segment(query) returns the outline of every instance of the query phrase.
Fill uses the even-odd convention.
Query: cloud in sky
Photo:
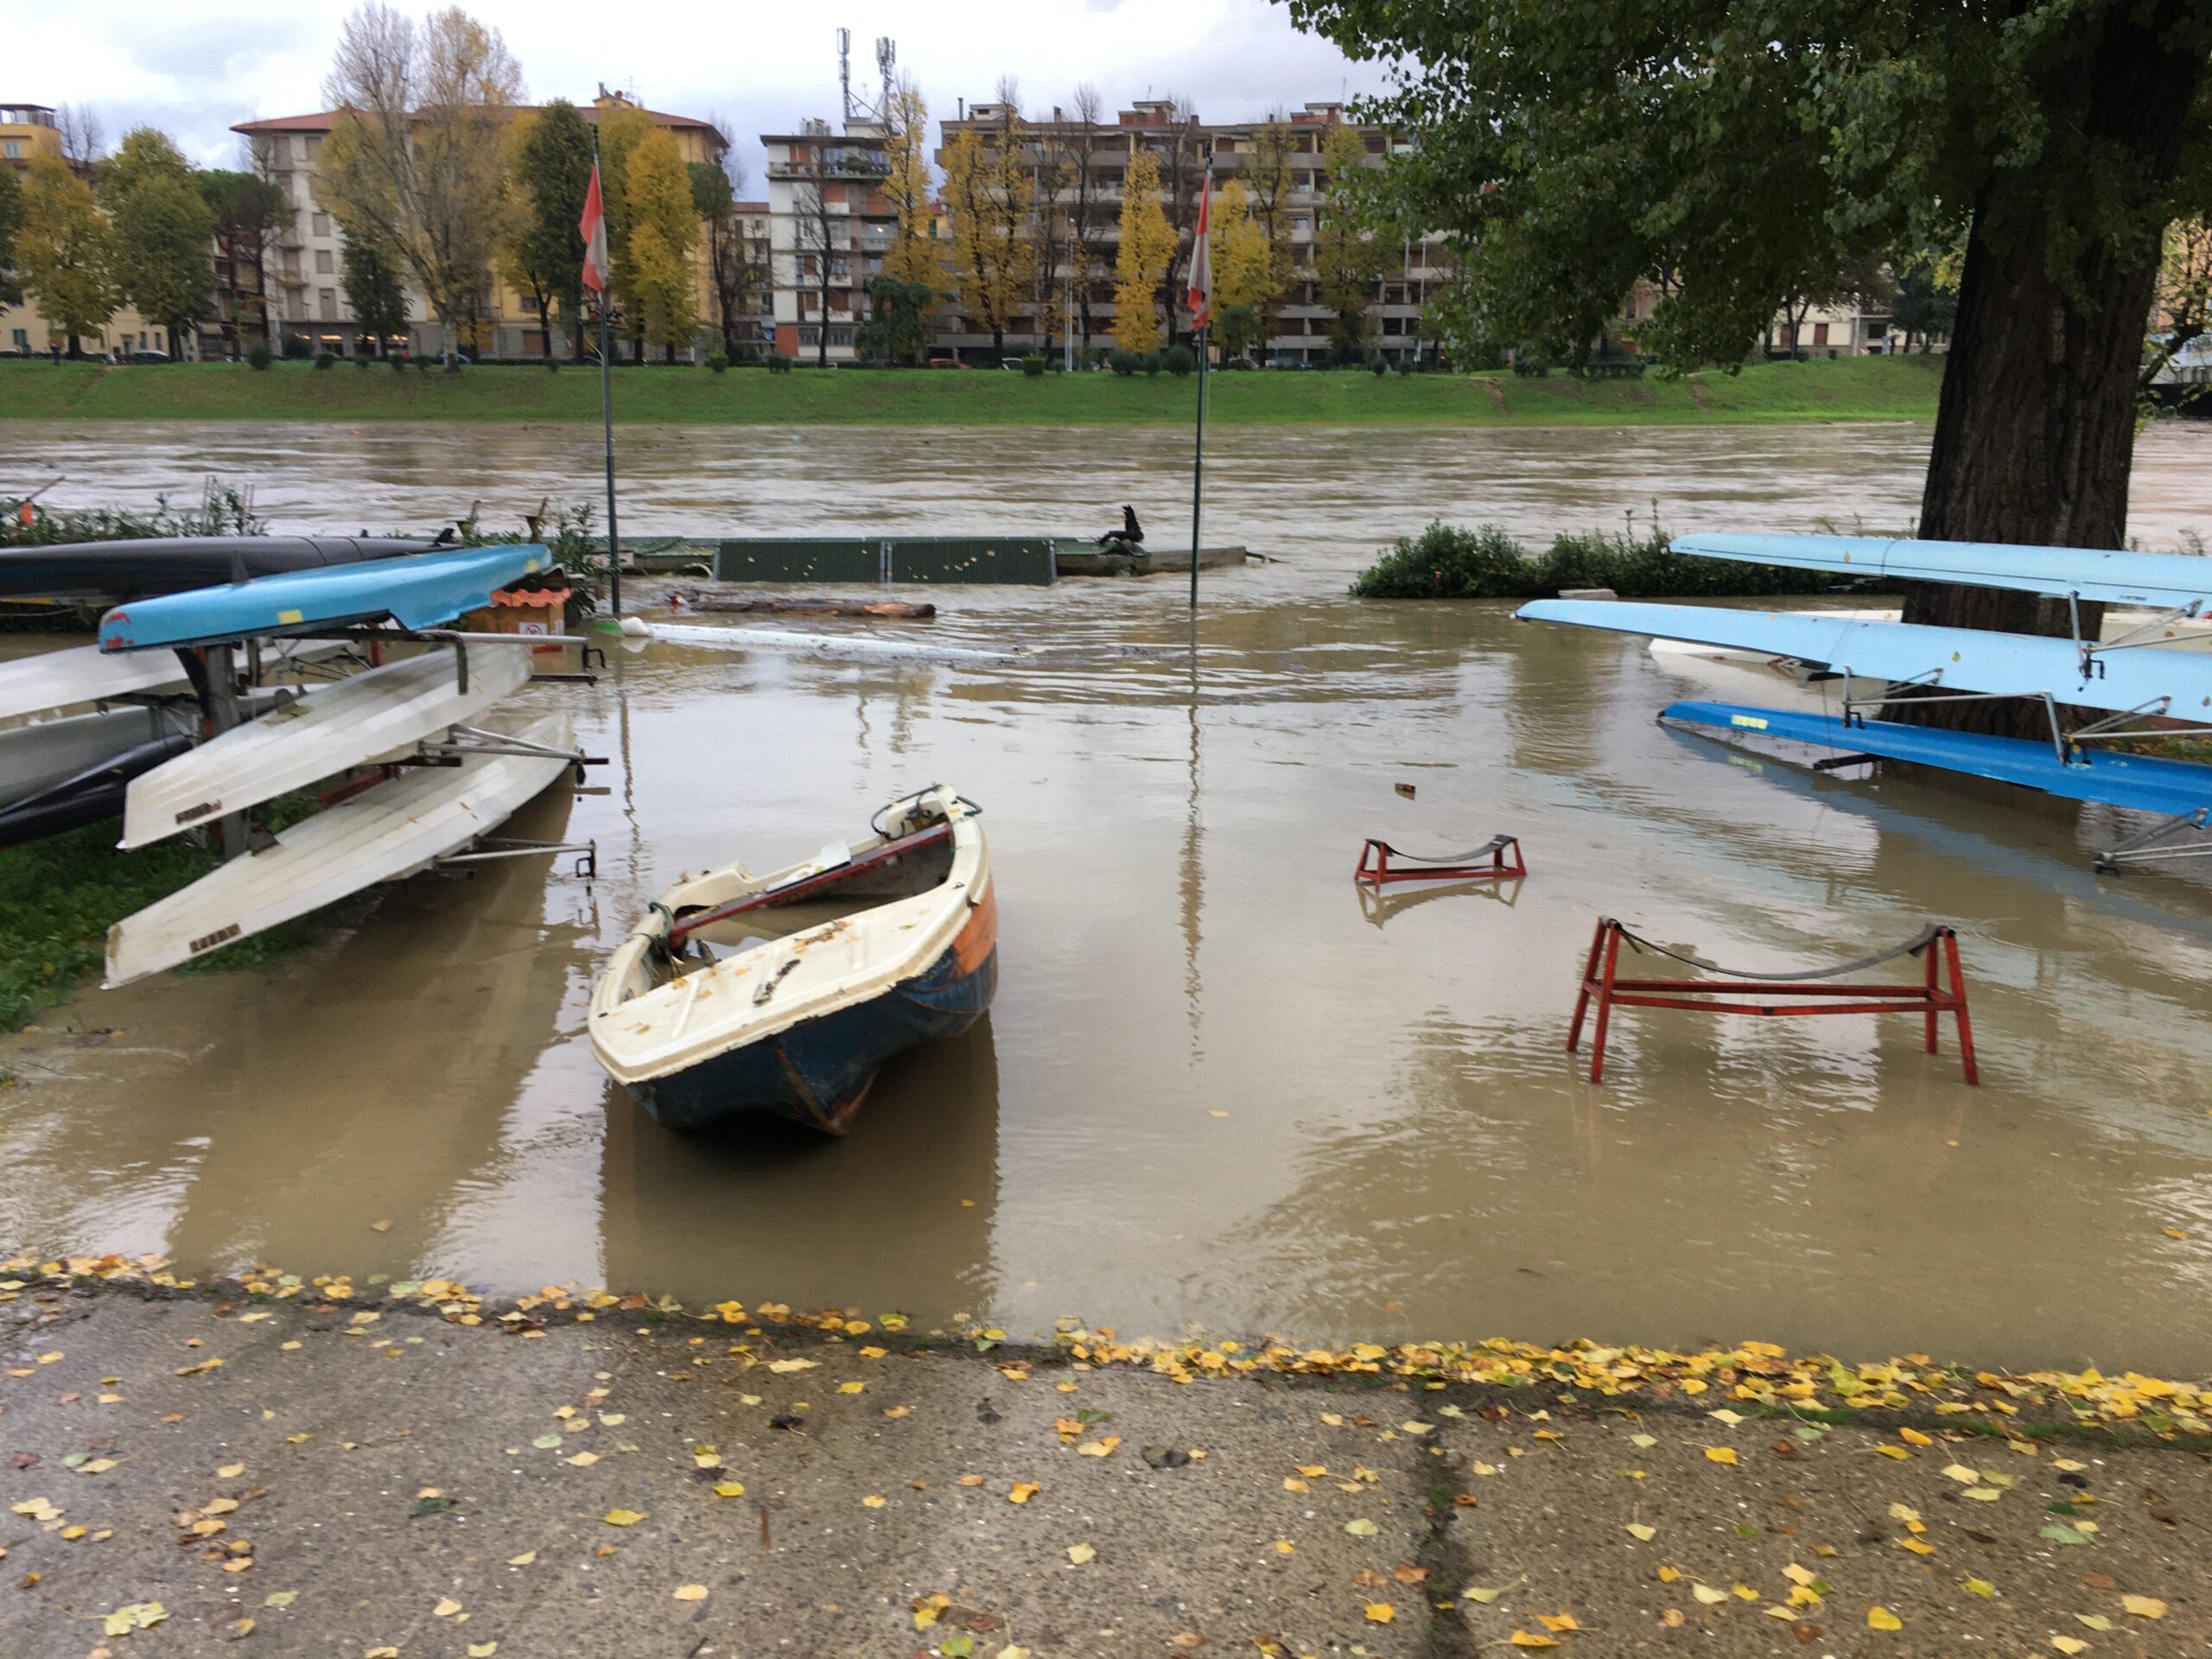
[[[895,36],[899,64],[921,85],[934,118],[955,113],[957,99],[990,99],[1000,77],[1013,77],[1033,113],[1067,102],[1077,82],[1095,84],[1110,110],[1146,96],[1183,95],[1209,120],[1233,120],[1381,88],[1384,73],[1294,28],[1283,6],[1263,0],[936,0],[918,5],[861,0],[812,7],[660,0],[625,7],[582,0],[480,0],[464,8],[503,32],[535,99],[588,99],[602,80],[660,110],[726,118],[738,135],[751,178],[760,179],[758,133],[791,130],[803,117],[838,115],[835,29],[852,30],[855,87],[874,88],[874,41]],[[233,123],[321,109],[321,82],[349,6],[315,0],[284,7],[234,0],[78,0],[24,10],[12,22],[9,97],[92,106],[111,143],[134,124],[160,125],[201,164],[232,165],[238,153]]]

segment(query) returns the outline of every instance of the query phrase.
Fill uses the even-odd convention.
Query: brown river
[[[611,763],[529,808],[516,832],[595,841],[594,883],[523,861],[392,889],[359,925],[264,973],[177,976],[75,997],[0,1049],[0,1238],[38,1249],[158,1251],[189,1266],[454,1277],[498,1290],[556,1283],[995,1319],[1022,1333],[1069,1313],[1135,1335],[1772,1340],[1861,1357],[1922,1349],[1990,1363],[2212,1368],[2212,884],[2177,874],[2092,874],[2111,814],[1935,779],[1855,782],[1751,759],[1653,723],[1672,698],[1735,694],[1662,665],[1637,641],[1517,625],[1500,606],[1358,604],[1343,588],[1385,540],[1435,518],[1500,521],[1526,537],[1661,518],[1671,528],[1909,527],[1924,464],[1925,428],[1880,425],[1450,434],[1227,429],[1212,435],[1206,540],[1241,542],[1284,562],[1207,575],[1195,626],[1174,580],[935,589],[941,617],[896,638],[1073,648],[1053,667],[842,663],[757,649],[657,645],[615,658],[597,685],[537,688]],[[737,856],[767,869],[854,835],[885,799],[940,779],[983,804],[1001,902],[1001,988],[994,1013],[966,1037],[894,1061],[842,1141],[793,1132],[699,1141],[663,1132],[604,1081],[583,1031],[595,964],[676,874]],[[1130,500],[1164,546],[1187,544],[1187,448],[1173,433],[823,429],[623,431],[625,530],[793,533],[832,527],[1096,531]],[[596,435],[575,429],[0,428],[0,477],[67,471],[59,504],[196,494],[205,474],[246,483],[278,529],[397,528],[479,509],[488,524],[594,490]],[[1732,965],[1769,969],[1837,963],[1948,920],[1961,929],[1983,1082],[1964,1086],[1952,1032],[1930,1058],[1910,1018],[1775,1021],[1624,1012],[1600,1088],[1562,1048],[1582,953],[1599,913]],[[1532,873],[1509,888],[1357,892],[1350,875],[1363,836],[1437,851],[1519,835]],[[2212,429],[2142,439],[2133,534],[2162,549],[2211,524]]]

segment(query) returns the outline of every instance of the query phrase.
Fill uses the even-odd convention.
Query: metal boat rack
[[[1924,1046],[1928,1053],[1937,1052],[1938,1017],[1948,1013],[1956,1019],[1965,1083],[1978,1084],[1978,1071],[1955,929],[1932,924],[1914,940],[1822,972],[1795,976],[1729,969],[1700,962],[1633,934],[1618,918],[1599,917],[1587,955],[1566,1049],[1577,1052],[1585,1021],[1594,1003],[1596,1013],[1589,1082],[1602,1083],[1611,1014],[1618,1006],[1775,1017],[1917,1012],[1924,1018]],[[1633,950],[1662,956],[1719,978],[1620,978],[1617,961],[1624,942]],[[1925,969],[1920,983],[1836,982],[1848,976],[1909,955],[1922,955]],[[1829,1000],[1775,1004],[1750,999],[1777,996]]]
[[[440,870],[518,857],[574,854],[579,855],[569,873],[572,879],[590,882],[597,878],[595,840],[579,842],[552,842],[520,838],[484,836],[469,843],[467,850],[443,855],[433,861],[432,868]]]
[[[1376,837],[1364,840],[1355,871],[1355,882],[1379,888],[1387,884],[1416,880],[1454,881],[1519,879],[1529,874],[1517,837],[1500,833],[1482,847],[1465,852],[1430,856],[1408,854]],[[1415,868],[1393,869],[1390,861],[1395,857]]]

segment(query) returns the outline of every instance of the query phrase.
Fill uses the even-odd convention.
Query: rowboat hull
[[[626,1088],[628,1095],[664,1126],[683,1133],[714,1129],[762,1116],[779,1116],[834,1135],[846,1132],[885,1062],[918,1044],[958,1036],[988,1010],[998,984],[995,902],[976,914],[990,930],[991,944],[972,967],[962,965],[973,945],[955,945],[924,974],[876,998],[810,1020],[770,1039],[726,1052],[683,1073]]]
[[[941,784],[881,809],[867,840],[829,846],[816,859],[759,876],[735,862],[682,880],[663,893],[610,957],[594,989],[589,1024],[594,1052],[612,1079],[660,1123],[680,1131],[704,1131],[778,1116],[833,1135],[847,1130],[883,1065],[911,1046],[962,1033],[988,1009],[996,988],[998,914],[986,842],[973,805]],[[836,911],[826,921],[798,921],[808,908]]]

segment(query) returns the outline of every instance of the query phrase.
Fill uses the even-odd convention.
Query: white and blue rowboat
[[[2054,598],[2130,606],[2192,614],[2212,601],[2212,562],[2195,556],[2029,545],[1857,537],[1714,533],[1680,536],[1669,544],[1672,554],[1821,571],[1890,582],[1933,582],[2002,588]]]
[[[278,575],[221,586],[160,596],[110,610],[101,620],[98,644],[104,653],[170,649],[311,633],[321,629],[393,623],[404,629],[429,629],[489,603],[491,594],[553,566],[552,554],[542,544],[520,544],[417,555]]]
[[[1999,697],[2022,697],[2122,713],[2212,721],[2212,653],[2158,647],[2086,655],[2068,639],[1792,613],[1676,605],[1556,600],[1532,601],[1516,613],[1517,618],[1744,650],[1827,669],[1836,676],[1864,681],[1868,700],[1881,698],[1885,683],[1905,683]]]
[[[682,880],[664,893],[612,956],[594,989],[588,1026],[594,1052],[610,1076],[664,1125],[680,1130],[707,1129],[764,1115],[779,1116],[834,1134],[848,1128],[880,1067],[900,1050],[964,1031],[988,1010],[996,987],[997,908],[987,844],[974,806],[941,785],[890,804],[876,815],[870,836],[774,873],[755,876],[737,862]]]

